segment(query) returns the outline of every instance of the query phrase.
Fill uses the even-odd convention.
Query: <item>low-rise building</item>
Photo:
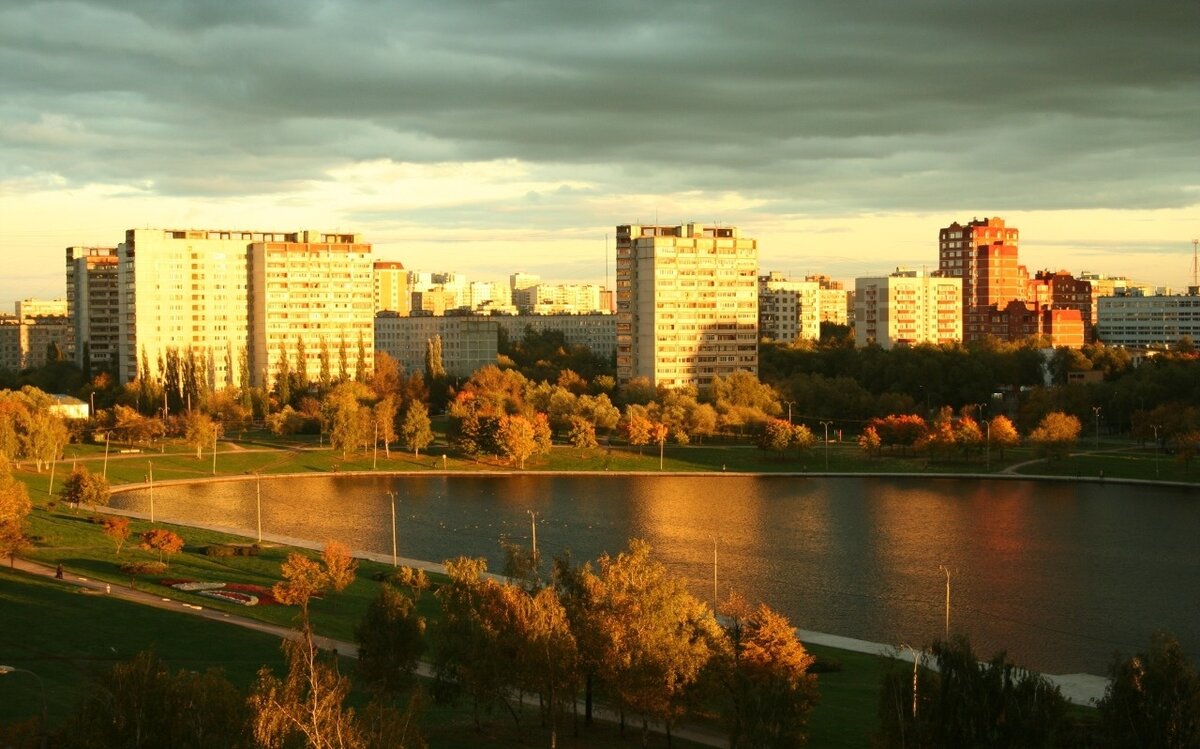
[[[1182,338],[1187,337],[1194,341],[1200,340],[1200,289],[1191,286],[1187,295],[1136,295],[1101,297],[1098,301],[1097,339],[1107,345],[1140,348],[1172,348]]]
[[[875,344],[887,349],[899,345],[956,343],[962,340],[963,303],[962,298],[962,279],[958,277],[929,276],[912,270],[899,269],[889,276],[856,279],[855,299],[856,343],[860,347]]]
[[[70,319],[64,315],[18,318],[14,316],[0,317],[0,369],[15,372],[43,366],[55,357],[66,359],[72,341]]]
[[[463,316],[400,316],[393,313],[383,313],[375,317],[375,344],[377,349],[396,359],[407,372],[423,372],[430,341],[440,336],[442,365],[449,377],[468,377],[475,371],[487,365],[496,363],[498,350],[498,326],[495,317],[467,315]]]
[[[516,315],[498,315],[490,317],[503,329],[510,340],[520,340],[528,328],[539,333],[550,331],[561,332],[567,345],[587,347],[596,356],[608,359],[615,355],[617,322],[615,315],[604,313],[584,314]]]

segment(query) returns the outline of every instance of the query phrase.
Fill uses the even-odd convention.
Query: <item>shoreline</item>
[[[1043,677],[1059,688],[1067,702],[1091,708],[1104,695],[1109,680],[1105,677],[1086,673],[1060,674],[1040,673]],[[908,659],[897,646],[811,630],[795,629],[802,643],[811,643],[835,649],[903,660]],[[154,521],[164,523],[225,533],[242,537],[252,541],[258,538],[257,530],[214,524],[187,522],[167,517],[159,517]],[[312,540],[271,533],[262,533],[262,542],[320,551],[324,544]],[[397,565],[445,575],[445,565],[436,562],[396,556]],[[351,549],[353,557],[383,564],[391,564],[392,558],[390,554]],[[104,510],[115,514],[149,521],[148,513],[108,507]],[[487,573],[498,579],[503,579],[499,574]],[[188,479],[176,483],[196,483]],[[138,483],[132,487],[138,488],[146,486]],[[314,474],[297,474],[304,477]],[[379,475],[373,472],[366,475]]]

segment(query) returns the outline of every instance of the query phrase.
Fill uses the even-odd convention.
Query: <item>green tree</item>
[[[381,398],[372,408],[372,416],[375,440],[382,441],[385,451],[385,455],[390,459],[390,444],[397,439],[395,424],[397,412],[397,406],[394,395],[389,394]]]
[[[1116,657],[1110,668],[1110,681],[1104,697],[1097,704],[1105,734],[1113,747],[1147,749],[1182,749],[1200,746],[1200,678],[1191,660],[1171,634],[1159,633],[1152,637],[1149,650],[1127,658]]]
[[[220,434],[220,425],[208,415],[198,410],[193,410],[185,415],[185,440],[188,445],[196,449],[196,455],[198,460],[202,459],[204,448],[212,447],[215,451],[215,444]]]
[[[292,399],[292,379],[290,362],[286,342],[280,340],[279,355],[275,380],[275,384],[280,407],[290,404]]]
[[[400,429],[400,439],[405,448],[413,450],[414,457],[418,456],[421,449],[426,447],[433,442],[434,436],[426,407],[421,401],[412,400],[406,407]]]
[[[191,670],[181,670],[173,674],[153,652],[143,651],[130,661],[116,664],[100,675],[85,690],[79,711],[68,720],[63,730],[65,745],[85,749],[177,747],[183,749],[211,747],[249,748],[249,712],[243,695],[216,669],[201,673]]]
[[[296,366],[295,377],[296,391],[300,393],[304,393],[308,391],[309,384],[308,361],[308,356],[303,335],[297,335],[296,342]]]
[[[527,419],[518,415],[506,415],[500,418],[497,440],[501,453],[520,468],[524,469],[527,459],[535,454],[538,447],[535,438],[534,425]]]
[[[0,553],[10,557],[10,567],[15,563],[15,556],[30,545],[25,530],[26,519],[32,510],[32,505],[25,484],[15,479],[6,458],[0,456]]]
[[[408,584],[395,585],[388,582],[380,586],[378,596],[373,600],[355,631],[355,637],[358,644],[358,670],[375,691],[393,695],[401,694],[414,686],[416,666],[425,649],[426,619],[418,613],[417,604],[421,592],[429,587],[423,571],[403,568],[399,571]]]
[[[333,378],[332,373],[332,369],[331,354],[328,340],[325,336],[321,336],[319,344],[319,381],[320,391],[324,393],[328,392],[332,385]]]
[[[781,457],[792,443],[793,432],[792,425],[784,419],[771,419],[763,423],[757,442],[761,450],[774,452]]]
[[[368,399],[371,394],[363,384],[355,382],[345,382],[336,386],[327,396],[322,406],[322,417],[325,429],[329,434],[331,447],[342,452],[343,460],[347,457],[350,451],[360,448],[370,442],[372,434],[370,409],[362,405],[362,401]]]
[[[440,380],[446,376],[442,355],[442,341],[440,335],[435,335],[427,341],[425,361],[425,371],[426,379],[432,381]]]
[[[85,466],[80,465],[75,468],[65,481],[60,495],[64,502],[75,505],[83,505],[93,508],[107,505],[110,497],[110,490],[109,485],[102,475],[90,473]]]

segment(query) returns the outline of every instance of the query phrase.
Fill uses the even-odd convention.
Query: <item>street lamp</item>
[[[945,591],[945,613],[944,640],[949,642],[949,635],[951,604],[951,571],[946,565],[939,565],[939,570],[944,573],[946,582]]]
[[[1159,476],[1159,442],[1158,431],[1161,427],[1161,425],[1151,425],[1154,435],[1154,445],[1155,469],[1156,477]]]
[[[47,746],[48,720],[46,695],[44,682],[40,676],[34,672],[26,669],[5,665],[0,665],[0,676],[18,672],[28,674],[37,679],[40,689],[42,706],[41,723],[41,747]]]
[[[821,423],[824,428],[825,464],[825,471],[828,472],[829,468],[829,426],[834,423],[831,421],[821,421]]]
[[[990,421],[984,420],[985,429],[986,433],[985,442],[986,470],[990,473]]]
[[[1092,409],[1095,416],[1095,449],[1099,449],[1099,429],[1100,415],[1102,410],[1102,406],[1093,406]]]
[[[257,540],[261,545],[262,539],[261,506],[261,475],[256,472],[256,505],[257,527]]]
[[[536,565],[537,553],[536,519],[537,513],[532,510],[526,510],[531,519],[531,553]]]
[[[393,490],[387,492],[391,500],[391,516],[392,520],[391,524],[392,536],[392,549],[393,567],[398,566],[397,549],[397,533],[395,512],[396,494]]]
[[[797,401],[783,401],[783,403],[787,405],[788,411],[788,419],[789,425],[792,421],[792,407]]]

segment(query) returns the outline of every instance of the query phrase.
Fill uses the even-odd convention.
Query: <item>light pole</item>
[[[1161,425],[1151,425],[1154,435],[1154,445],[1155,471],[1156,477],[1159,476],[1159,442],[1158,431],[1161,427]]]
[[[899,648],[909,650],[913,656],[913,680],[912,689],[913,693],[912,706],[912,715],[915,720],[917,715],[918,701],[918,670],[920,661],[923,659],[923,652],[905,644],[901,644]]]
[[[788,411],[788,419],[789,425],[792,421],[792,406],[797,402],[793,401],[782,401],[787,405]]]
[[[537,554],[536,516],[538,514],[532,510],[526,510],[531,519],[531,553],[536,566]]]
[[[257,527],[257,540],[261,545],[262,539],[261,505],[261,475],[256,472],[256,505]]]
[[[216,476],[217,449],[218,435],[215,430],[214,433],[213,454],[212,461],[212,475]]]
[[[984,422],[986,435],[985,440],[986,470],[986,471],[990,472],[990,421],[985,420]]]
[[[824,427],[825,467],[825,471],[828,472],[829,468],[829,427],[834,423],[831,421],[821,421],[822,426]]]
[[[0,665],[0,675],[6,675],[19,672],[28,674],[37,679],[39,685],[42,705],[41,724],[40,730],[42,747],[47,746],[48,720],[46,694],[43,680],[39,675],[30,670],[6,665]]]
[[[151,523],[155,523],[154,500],[154,489],[153,478],[152,461],[148,461],[148,477],[149,487],[150,509],[150,519]]]
[[[109,442],[110,436],[109,432],[105,432],[105,454],[103,466],[103,476],[106,481],[107,479],[107,468],[109,452]]]
[[[396,494],[393,490],[387,492],[391,500],[392,536],[392,549],[393,567],[398,566],[397,551],[397,533],[395,512]]]
[[[939,565],[939,570],[944,573],[946,582],[945,587],[945,612],[944,641],[949,641],[950,616],[951,610],[951,571],[946,565]]]
[[[1099,429],[1100,415],[1102,410],[1102,406],[1093,406],[1092,410],[1093,410],[1095,417],[1095,449],[1099,449]]]

